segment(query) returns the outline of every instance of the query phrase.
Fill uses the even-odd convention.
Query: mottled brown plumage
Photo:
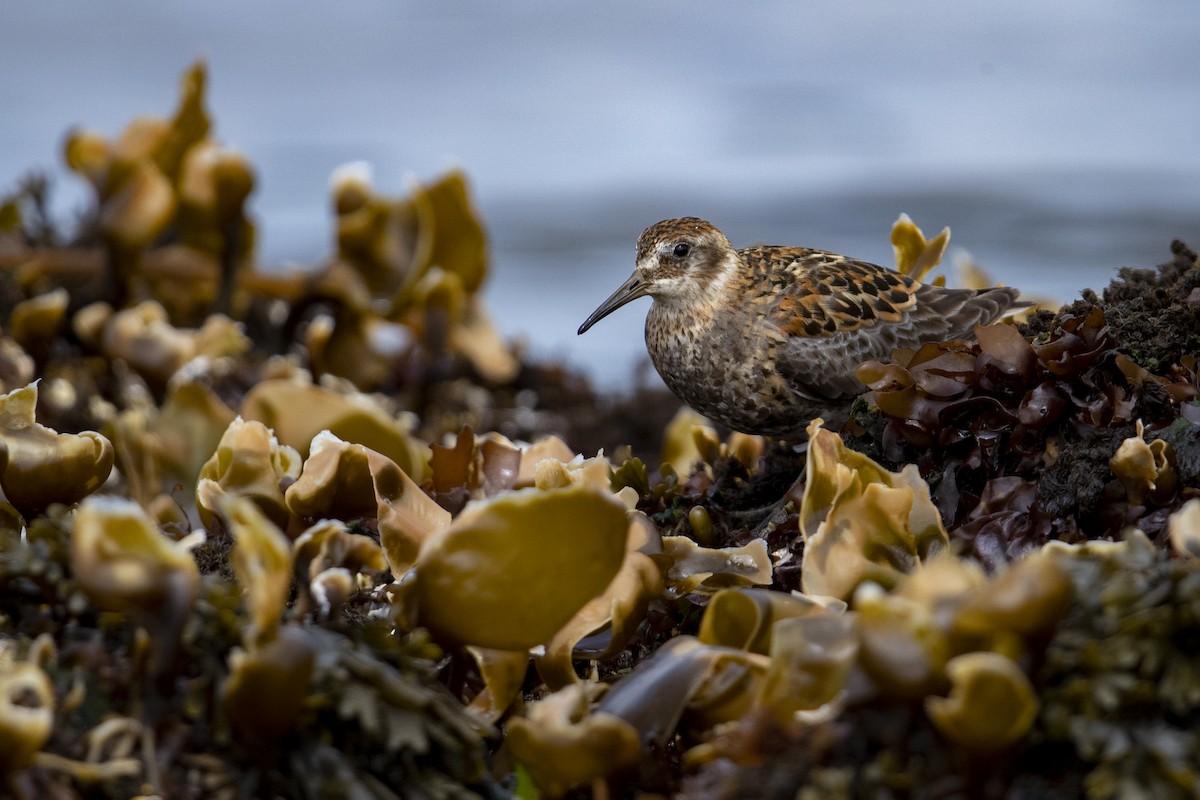
[[[1012,288],[953,289],[924,284],[887,268],[823,251],[797,247],[761,246],[736,250],[718,229],[700,218],[666,219],[644,230],[637,243],[637,265],[632,276],[581,325],[579,334],[628,301],[648,295],[655,299],[646,319],[645,336],[650,357],[665,382],[680,398],[705,416],[742,432],[786,435],[802,430],[815,415],[836,416],[865,388],[854,372],[863,361],[888,358],[893,349],[972,336],[974,326],[990,324],[1014,304],[1019,292]]]

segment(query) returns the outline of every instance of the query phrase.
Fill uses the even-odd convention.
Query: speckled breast
[[[775,368],[775,352],[780,343],[760,325],[747,320],[714,318],[711,325],[684,324],[679,315],[668,313],[657,304],[651,308],[646,321],[646,343],[652,362],[668,387],[687,404],[706,417],[742,432],[777,435],[801,431],[820,410],[790,389]]]

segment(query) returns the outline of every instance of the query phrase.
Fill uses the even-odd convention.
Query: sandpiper
[[[888,268],[824,251],[799,247],[759,246],[735,250],[722,232],[704,219],[687,217],[661,221],[647,228],[638,239],[636,268],[631,276],[582,323],[579,335],[629,301],[648,295],[654,299],[645,323],[645,339],[652,362],[670,389],[696,411],[732,429],[748,433],[788,436],[803,430],[814,416],[837,417],[865,387],[854,374],[862,361],[887,359],[893,349],[971,337],[975,326],[991,324],[1015,303],[1019,291],[1011,288],[951,289],[922,283]]]

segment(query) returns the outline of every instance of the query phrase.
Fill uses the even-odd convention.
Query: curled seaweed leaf
[[[664,563],[667,584],[671,594],[682,595],[698,591],[711,593],[730,586],[767,585],[773,580],[771,562],[764,540],[755,539],[740,547],[707,548],[684,536],[663,537],[661,559]]]
[[[614,685],[597,707],[597,713],[612,714],[633,726],[642,741],[663,743],[673,736],[686,715],[690,723],[702,730],[740,717],[755,706],[769,670],[767,657],[735,649],[703,644],[691,636],[677,636],[665,644],[648,660],[644,661],[629,675]]]
[[[449,527],[451,515],[431,498],[401,469],[392,467],[382,461],[382,457],[369,456],[376,491],[381,544],[393,574],[403,574],[416,560],[427,540]]]
[[[464,426],[458,433],[453,446],[430,444],[432,454],[430,461],[434,491],[440,496],[456,495],[460,498],[491,496],[513,488],[517,485],[522,467],[522,450],[501,435],[493,433],[480,437],[475,437],[469,426]]]
[[[989,754],[1010,746],[1025,736],[1036,718],[1039,706],[1037,698],[1027,677],[1011,659],[997,653],[975,652],[955,657],[946,664],[946,671],[952,683],[951,695],[947,698],[930,697],[925,700],[926,712],[939,730],[953,742],[976,753]]]
[[[769,654],[775,625],[780,620],[826,613],[830,608],[846,610],[843,602],[830,599],[828,604],[819,599],[804,595],[752,588],[737,587],[722,590],[713,595],[706,608],[700,625],[699,638],[703,643],[737,648],[760,654]]]
[[[268,641],[274,637],[285,609],[292,582],[292,564],[291,543],[275,525],[264,515],[256,504],[246,497],[233,497],[223,500],[221,512],[234,539],[231,559],[237,579],[246,593],[249,616],[248,642],[259,643]]]
[[[927,240],[921,230],[907,214],[901,214],[893,226],[890,237],[895,253],[897,271],[910,276],[919,281],[924,281],[927,274],[939,264],[950,238],[950,229],[946,226],[933,240]]]
[[[628,526],[624,507],[611,493],[580,484],[547,491],[528,489],[508,493],[468,506],[447,529],[434,533],[421,547],[415,579],[418,614],[421,624],[445,641],[508,650],[523,650],[548,641],[584,604],[604,591],[624,561]],[[472,587],[470,594],[459,590],[464,584]]]
[[[825,612],[779,620],[773,627],[770,652],[770,668],[763,684],[759,701],[760,706],[781,718],[798,713],[813,721],[830,717],[838,711],[846,690],[847,679],[859,653],[858,623],[856,614]]]
[[[893,586],[899,576],[939,551],[948,541],[939,513],[930,498],[929,488],[912,464],[899,473],[891,473],[867,457],[848,449],[837,434],[824,430],[820,419],[810,425],[805,485],[800,501],[800,523],[806,542],[802,566],[802,580],[805,593],[847,598],[861,581],[872,580]]]
[[[313,439],[299,477],[286,489],[285,500],[289,509],[300,518],[334,517],[345,520],[375,516],[378,506],[374,482],[369,461],[370,449],[362,445],[345,442],[327,431],[322,431]]]
[[[19,344],[27,347],[51,341],[64,321],[69,301],[69,294],[65,289],[59,288],[18,303],[12,310],[7,323],[12,336]]]
[[[428,455],[426,445],[412,436],[406,428],[363,395],[337,393],[321,386],[280,378],[261,381],[247,393],[241,406],[241,415],[248,420],[260,420],[274,431],[281,444],[294,448],[306,457],[312,440],[324,429],[344,441],[363,444],[391,459],[405,472],[419,482],[426,476]]]
[[[190,542],[174,542],[160,532],[142,508],[131,501],[108,497],[92,497],[83,502],[76,513],[71,542],[71,567],[76,580],[90,601],[98,608],[127,613],[151,633],[152,668],[156,673],[165,668],[179,640],[184,623],[190,614],[199,586],[199,571],[190,551]]]
[[[1169,518],[1168,526],[1171,543],[1177,553],[1195,558],[1200,558],[1200,498],[1194,498],[1186,503]]]
[[[954,621],[955,631],[979,637],[992,637],[1006,631],[1025,637],[1038,637],[1050,632],[1070,610],[1074,597],[1074,591],[1068,575],[1059,559],[1043,549],[1013,564],[985,586],[969,594],[959,609]]]
[[[209,457],[219,448],[221,440],[237,416],[208,385],[195,380],[179,380],[172,382],[159,413],[150,421],[148,434],[152,437],[154,454],[157,461],[187,486],[195,483]]]
[[[108,317],[104,323],[100,344],[107,356],[124,361],[154,386],[163,387],[183,366],[196,357],[216,358],[240,355],[249,349],[250,343],[238,323],[221,314],[211,315],[200,329],[178,329],[170,323],[166,310],[158,301],[147,300],[137,306],[119,311]]]
[[[484,682],[484,688],[470,703],[469,708],[482,719],[493,724],[507,711],[520,695],[529,666],[530,656],[528,652],[500,650],[468,646],[466,649],[474,661]]]
[[[323,520],[306,529],[293,543],[292,551],[297,573],[312,578],[331,568],[344,568],[355,574],[363,569],[381,572],[387,569],[387,563],[380,546],[370,536],[346,530],[345,525],[334,520]]]
[[[705,445],[704,449],[715,448],[718,441],[716,432],[707,419],[685,405],[675,415],[664,432],[663,444],[661,458],[663,464],[669,465],[676,475],[689,476],[698,464],[707,464],[701,445]]]
[[[663,575],[649,553],[661,552],[661,538],[656,528],[642,512],[630,511],[626,556],[620,569],[603,593],[587,602],[555,635],[546,645],[544,654],[536,662],[540,676],[552,690],[577,680],[571,659],[585,657],[600,659],[611,658],[631,640],[645,617],[650,602],[659,597],[663,590]]]
[[[230,494],[251,499],[275,525],[287,527],[289,514],[283,489],[300,475],[301,458],[293,448],[280,444],[271,430],[259,422],[238,417],[230,424],[223,435],[217,449],[201,469],[196,498],[201,518],[209,530],[214,530],[221,510],[216,499]]]
[[[12,774],[29,766],[53,733],[56,702],[53,686],[42,667],[32,660],[13,661],[10,653],[0,653],[0,771]],[[11,648],[14,643],[10,640],[4,643]]]
[[[235,648],[229,655],[229,676],[222,689],[222,701],[224,709],[235,729],[246,743],[257,748],[275,741],[296,726],[310,689],[315,665],[315,643],[304,629],[289,625],[280,628],[267,640],[246,650]]]
[[[0,484],[8,501],[26,516],[44,509],[52,503],[73,504],[99,488],[109,476],[115,457],[113,446],[107,438],[91,430],[78,434],[61,434],[36,422],[35,415],[38,398],[38,384],[34,383],[0,396]]]
[[[585,684],[571,684],[533,704],[526,717],[514,717],[508,722],[506,741],[514,756],[528,769],[539,789],[549,797],[560,797],[568,790],[634,765],[639,757],[640,747],[637,732],[630,724],[610,713],[589,711],[590,694],[595,688]]]
[[[1148,500],[1161,504],[1169,500],[1175,491],[1177,482],[1175,453],[1170,444],[1161,438],[1146,443],[1142,421],[1138,420],[1136,427],[1136,435],[1124,440],[1110,461],[1110,467],[1124,485],[1132,503],[1141,504]]]
[[[860,663],[864,671],[885,694],[906,699],[923,697],[942,688],[945,683],[945,664],[953,654],[945,624],[940,624],[935,606],[903,596],[899,590],[889,594],[882,591],[874,584],[866,584],[855,593],[854,604],[860,628]]]
[[[570,448],[561,438],[552,435],[543,437],[521,449],[518,471],[513,488],[525,488],[534,485],[536,473],[540,462],[545,459],[551,459],[565,464],[573,460],[576,454]]]

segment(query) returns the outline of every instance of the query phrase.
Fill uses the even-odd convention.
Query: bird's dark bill
[[[578,330],[578,334],[582,334],[600,320],[618,308],[631,301],[647,294],[647,288],[636,271],[608,298],[587,318]]]

